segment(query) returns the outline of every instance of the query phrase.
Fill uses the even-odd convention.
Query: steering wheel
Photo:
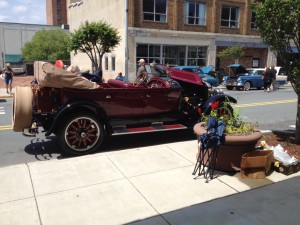
[[[137,77],[134,83],[134,86],[139,87],[137,86],[141,86],[142,83],[146,81],[147,77],[147,74],[143,72],[144,73],[142,73],[139,75]]]

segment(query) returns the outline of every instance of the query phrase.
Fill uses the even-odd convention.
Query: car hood
[[[201,71],[205,74],[207,74],[215,68],[214,66],[204,66],[206,67],[201,67]]]
[[[170,74],[170,78],[177,80],[178,80],[182,81],[199,85],[204,85],[204,83],[201,79],[197,73],[190,72],[186,71],[179,70],[177,69],[169,68]]]
[[[232,64],[228,66],[233,72],[234,74],[232,75],[236,76],[248,73],[245,67],[244,67],[240,64]]]

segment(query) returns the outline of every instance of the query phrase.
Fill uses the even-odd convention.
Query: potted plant
[[[214,117],[220,120],[224,120],[225,126],[225,130],[222,136],[221,144],[219,145],[218,152],[215,165],[215,169],[219,170],[230,171],[239,171],[242,155],[250,151],[256,150],[254,149],[258,141],[262,136],[261,132],[257,129],[258,125],[257,123],[247,122],[241,119],[239,110],[235,109],[233,110],[229,102],[225,101],[220,106],[217,101],[210,105],[211,107],[210,111],[202,116],[202,122],[198,123],[194,126],[194,130],[195,134],[199,137],[203,134],[207,132],[206,125],[209,117]]]

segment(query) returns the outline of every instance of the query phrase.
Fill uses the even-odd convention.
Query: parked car
[[[287,75],[285,69],[283,67],[277,66],[279,67],[275,67],[276,71],[277,71],[276,76],[276,81],[278,85],[278,89],[281,85],[283,85],[287,84]]]
[[[276,86],[277,90],[280,86],[287,84],[287,77],[288,76],[284,75],[283,71],[284,71],[282,67],[275,67],[276,71],[277,71],[276,76]],[[247,68],[246,70],[250,73],[251,73],[263,76],[263,74],[265,70],[265,68]],[[278,74],[281,73],[280,75]]]
[[[210,75],[209,74],[214,68],[213,66],[209,66],[201,67],[201,68],[197,66],[176,66],[171,68],[175,69],[192,72],[197,73],[201,79],[205,82],[209,83],[211,86],[216,87],[218,86],[218,83],[216,79]]]
[[[36,135],[42,126],[46,136],[53,134],[57,135],[61,147],[67,154],[78,155],[90,153],[99,149],[104,138],[108,136],[133,133],[158,131],[190,128],[201,119],[201,115],[210,113],[212,103],[219,105],[219,113],[231,115],[231,110],[224,111],[224,100],[236,103],[236,99],[228,95],[216,93],[210,96],[206,85],[197,74],[170,68],[168,72],[169,79],[164,79],[157,77],[153,77],[147,82],[141,82],[137,84],[111,79],[106,83],[99,83],[93,82],[45,62],[34,62],[35,80],[30,87],[16,87],[13,102],[13,131],[22,132],[27,135]]]
[[[263,88],[264,87],[264,83],[262,77],[265,70],[264,68],[249,68],[245,69],[242,65],[238,64],[231,64],[229,66],[233,73],[234,74],[224,78],[223,79],[224,85],[228,90],[232,90],[234,88],[247,91],[251,88],[256,88],[259,90]],[[286,84],[286,81],[285,81],[281,79],[276,79],[277,88],[278,88],[282,85]]]

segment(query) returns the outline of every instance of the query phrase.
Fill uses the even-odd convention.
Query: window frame
[[[105,71],[108,71],[109,69],[109,64],[108,60],[109,62],[108,58],[108,54],[105,54],[104,59],[105,63],[104,61],[105,67]]]
[[[221,9],[221,22],[220,20],[221,27],[232,28],[239,28],[240,26],[240,7],[234,6],[223,5]],[[229,9],[228,18],[223,18],[223,9],[224,11],[227,7]],[[231,18],[233,17],[232,12],[233,9],[235,9],[235,15],[233,15],[237,18],[235,20]],[[228,25],[224,25],[221,23],[228,23]],[[233,22],[236,25],[232,25]]]
[[[142,13],[143,18],[141,18],[145,21],[160,22],[166,23],[167,21],[167,6],[168,1],[166,0],[147,0],[143,0]],[[164,1],[165,5],[165,13],[162,13],[156,12],[157,9],[157,5],[159,1]],[[145,11],[145,5],[147,4],[143,4],[147,1],[149,3],[151,1],[153,2],[153,10],[151,11]],[[153,19],[144,18],[147,17],[151,17],[151,15],[153,15]],[[145,16],[146,15],[148,16]]]
[[[256,19],[256,15],[255,12],[252,11],[251,14],[251,25],[250,23],[251,29],[256,30],[257,30],[257,28],[255,24]]]
[[[116,63],[115,65],[116,57],[115,55],[111,55],[111,70],[114,71],[115,71],[115,67]]]
[[[185,24],[190,25],[194,25],[205,26],[206,24],[206,3],[188,0],[185,1],[184,14],[184,20]],[[194,4],[194,9],[193,16],[190,16],[190,4]],[[200,6],[201,7],[203,11],[204,8],[204,14],[201,18]],[[192,23],[190,23],[190,19],[194,20],[194,22]],[[198,8],[198,13],[199,15],[197,17],[197,10]],[[201,13],[203,14],[203,12]]]

